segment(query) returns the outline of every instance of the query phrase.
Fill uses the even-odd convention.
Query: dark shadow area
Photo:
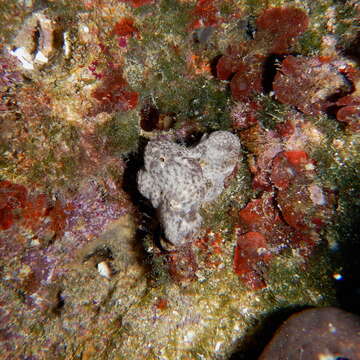
[[[56,300],[55,305],[52,309],[52,311],[55,315],[60,316],[65,304],[65,299],[63,294],[62,291],[58,291],[57,295],[56,296]]]
[[[284,60],[287,55],[271,54],[267,57],[267,58],[264,63],[262,77],[262,82],[263,92],[266,94],[270,93],[273,89],[273,84],[276,73],[278,69],[279,65]]]
[[[217,55],[210,63],[211,74],[216,78],[217,76],[217,65],[220,59],[223,55],[221,54],[219,55]]]
[[[342,106],[337,105],[336,102],[342,98],[350,95],[355,91],[355,87],[353,82],[344,74],[342,74],[343,77],[347,85],[347,88],[345,88],[327,97],[326,100],[327,103],[331,104],[330,106],[326,107],[325,111],[328,116],[333,119],[336,119],[336,114],[337,112]]]
[[[341,233],[342,237],[341,242],[334,256],[334,261],[340,264],[342,268],[334,285],[339,306],[342,309],[355,314],[360,315],[360,310],[359,306],[360,302],[360,237],[360,224],[359,207],[356,213],[356,209],[350,218],[348,223]]]
[[[357,35],[356,39],[344,50],[344,56],[349,58],[357,62],[358,65],[360,65],[360,31]]]
[[[204,134],[205,133],[196,131],[183,138],[177,139],[176,142],[177,143],[183,146],[190,147],[196,146],[200,141]]]
[[[156,211],[151,204],[149,200],[142,196],[138,189],[137,178],[138,171],[144,167],[144,152],[148,140],[140,136],[140,138],[138,150],[128,155],[126,159],[126,166],[123,177],[123,182],[122,186],[125,192],[129,195],[131,203],[137,208],[137,217],[139,220],[139,225],[136,232],[136,244],[138,244],[142,251],[140,255],[140,261],[144,264],[148,265],[152,262],[149,259],[149,255],[146,251],[145,244],[145,239],[149,234],[157,246],[160,242],[160,236],[161,232],[159,223],[157,219]]]
[[[258,323],[254,324],[253,328],[249,329],[248,333],[238,346],[241,347],[241,351],[237,351],[230,356],[229,360],[257,360],[266,346],[270,341],[281,324],[293,314],[309,308],[311,307],[297,306],[299,307],[290,307],[276,310],[266,318],[260,319]]]
[[[154,130],[158,128],[160,113],[158,109],[155,106],[150,100],[146,100],[140,111],[140,126],[144,131],[148,131],[149,132]]]
[[[256,28],[256,18],[253,14],[248,17],[248,21],[246,22],[245,35],[245,39],[248,40],[254,40],[257,29]]]

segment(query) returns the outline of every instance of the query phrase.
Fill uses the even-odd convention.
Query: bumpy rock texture
[[[195,234],[201,225],[202,219],[199,213],[199,209],[203,203],[211,201],[217,198],[224,188],[224,181],[233,171],[240,155],[240,143],[238,138],[230,132],[222,131],[216,131],[208,136],[204,136],[198,145],[192,148],[187,148],[166,139],[156,139],[149,142],[145,151],[145,169],[140,171],[138,175],[138,183],[141,194],[150,200],[154,208],[158,209],[161,222],[167,239],[176,246],[187,242],[191,236]]]

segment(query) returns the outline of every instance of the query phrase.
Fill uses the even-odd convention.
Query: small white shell
[[[109,265],[106,261],[103,261],[97,264],[97,269],[100,275],[108,279],[110,279],[112,275],[112,271]]]

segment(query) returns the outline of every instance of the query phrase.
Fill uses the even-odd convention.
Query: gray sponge
[[[233,172],[240,155],[240,143],[238,137],[229,132],[223,131],[217,131],[207,136],[205,134],[197,146],[190,148],[177,144],[167,139],[160,138],[149,141],[145,149],[144,170],[140,170],[138,174],[138,185],[140,193],[151,201],[153,207],[158,210],[160,221],[163,227],[165,235],[168,241],[177,246],[181,245],[191,240],[201,226],[202,219],[199,213],[200,207],[206,202],[213,201],[220,195],[224,188],[224,180]]]

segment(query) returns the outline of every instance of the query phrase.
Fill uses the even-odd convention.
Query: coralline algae
[[[150,200],[154,208],[158,210],[159,217],[167,240],[176,245],[181,245],[189,241],[201,225],[202,219],[198,211],[203,204],[214,200],[220,195],[224,188],[224,181],[233,171],[240,155],[240,141],[234,134],[224,131],[216,131],[209,135],[204,135],[200,142],[197,146],[190,148],[177,144],[167,139],[158,138],[150,141],[146,146],[144,159],[145,169],[138,172],[138,185],[140,193],[145,197]]]

